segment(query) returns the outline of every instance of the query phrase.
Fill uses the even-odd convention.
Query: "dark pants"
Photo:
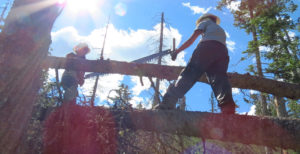
[[[231,86],[228,79],[227,72],[228,65],[229,61],[228,51],[225,45],[216,41],[206,41],[200,43],[195,50],[187,66],[181,73],[175,85],[168,88],[168,90],[163,99],[166,99],[166,97],[170,97],[174,99],[167,99],[170,100],[176,100],[183,97],[187,92],[197,81],[201,76],[205,73],[208,80],[211,86],[219,104],[219,106],[229,103],[231,104],[234,103],[232,96],[232,91]],[[174,104],[177,102],[169,102]]]
[[[76,99],[78,95],[78,91],[77,90],[78,84],[76,78],[66,73],[64,73],[62,77],[62,79],[61,84],[64,90],[63,98],[64,102],[69,102],[76,103]]]

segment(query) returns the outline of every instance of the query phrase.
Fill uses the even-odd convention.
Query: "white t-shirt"
[[[226,35],[223,29],[213,21],[209,18],[206,19],[202,21],[197,25],[195,30],[201,30],[203,31],[202,38],[200,41],[201,42],[211,40],[219,41],[220,42],[226,46]]]

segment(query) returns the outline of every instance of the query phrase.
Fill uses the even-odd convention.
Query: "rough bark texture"
[[[5,22],[4,28],[0,35],[0,118],[0,154],[25,153],[22,149],[21,141],[26,129],[31,113],[35,99],[41,84],[42,63],[47,56],[51,38],[50,34],[53,24],[59,13],[59,8],[54,5],[54,1],[30,0],[15,0],[12,8]]]
[[[112,115],[116,118],[116,121],[121,122],[121,126],[134,130],[141,130],[183,135],[188,136],[201,137],[228,142],[236,142],[246,144],[264,145],[270,147],[280,147],[286,149],[291,149],[300,150],[300,120],[298,119],[275,118],[271,117],[262,117],[239,115],[227,115],[199,112],[191,112],[176,110],[173,111],[132,111],[128,112],[120,111],[111,111]],[[118,117],[122,114],[121,118]]]
[[[63,69],[67,67],[78,70],[89,72],[109,73],[114,74],[120,74],[129,75],[154,77],[162,79],[172,80],[176,80],[183,67],[173,66],[166,66],[154,64],[142,64],[122,62],[105,60],[80,60],[74,59],[66,61],[65,58],[52,57],[48,57],[44,62],[44,68],[59,68]],[[253,76],[248,74],[228,73],[230,81],[233,87],[244,89],[251,89],[275,95],[275,96],[291,98],[292,99],[300,99],[300,84],[295,84],[287,83],[269,79]],[[204,75],[198,80],[201,82],[208,83]]]
[[[288,114],[286,108],[285,104],[286,106],[284,99],[280,97],[274,96],[274,103],[276,108],[276,112],[278,117],[288,117]]]

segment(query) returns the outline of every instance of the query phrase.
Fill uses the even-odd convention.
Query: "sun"
[[[67,5],[67,8],[74,12],[83,11],[92,11],[96,9],[97,9],[98,3],[99,5],[98,1],[100,0],[65,0]]]

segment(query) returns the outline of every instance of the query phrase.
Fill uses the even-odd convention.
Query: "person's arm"
[[[194,42],[202,32],[202,30],[195,30],[189,39],[185,42],[175,51],[177,54],[184,50],[194,43]]]
[[[201,30],[195,30],[189,39],[182,44],[179,48],[175,50],[173,54],[170,56],[172,56],[172,60],[175,60],[177,56],[177,54],[184,50],[194,43],[194,42],[203,31]]]

